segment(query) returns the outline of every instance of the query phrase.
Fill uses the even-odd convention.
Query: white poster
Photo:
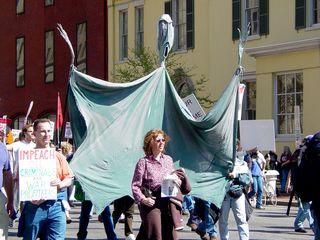
[[[206,115],[204,111],[198,101],[194,94],[191,94],[186,97],[182,99],[189,110],[193,116],[196,120],[201,121],[205,116]]]
[[[275,142],[274,120],[270,119],[271,120],[240,120],[240,140],[243,150],[250,150],[254,148],[258,148],[258,150],[263,151],[276,151]]]
[[[57,179],[56,170],[56,153],[54,148],[45,148],[43,149],[27,149],[19,151],[19,189],[20,201],[42,200],[40,199],[48,200],[57,198],[57,186],[50,186],[50,181]]]

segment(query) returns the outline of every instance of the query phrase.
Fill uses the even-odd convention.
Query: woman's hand
[[[155,197],[147,197],[149,198],[145,198],[141,200],[141,203],[149,207],[152,207],[155,203]]]

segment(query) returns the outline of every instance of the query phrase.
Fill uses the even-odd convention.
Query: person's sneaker
[[[197,224],[193,223],[189,223],[189,221],[186,225],[190,227],[191,229],[191,231],[196,231],[197,227],[198,227]]]
[[[134,234],[129,234],[126,238],[126,240],[135,240],[136,238]]]
[[[196,229],[196,233],[200,236],[201,240],[210,240],[210,236],[205,232],[199,231],[201,230]]]
[[[66,219],[66,223],[69,224],[73,221],[72,220],[71,217],[67,217]]]
[[[260,207],[256,207],[256,209],[265,210],[265,207],[259,206]]]
[[[299,228],[294,230],[296,231],[294,232],[307,233],[307,231],[303,228]]]

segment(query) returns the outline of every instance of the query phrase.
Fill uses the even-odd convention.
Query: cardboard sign
[[[194,94],[192,94],[182,99],[193,116],[196,120],[201,121],[205,116],[206,115],[204,111],[196,98]]]
[[[56,153],[54,148],[45,148],[43,149],[23,149],[19,151],[19,189],[20,201],[42,200],[40,199],[48,200],[57,198],[57,186],[50,186],[51,181],[57,178],[56,167]]]
[[[240,140],[243,150],[250,150],[254,148],[258,148],[258,150],[263,151],[276,151],[275,144],[275,139],[274,122],[271,118],[270,120],[240,120]]]

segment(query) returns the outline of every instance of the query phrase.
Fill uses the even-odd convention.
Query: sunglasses
[[[155,141],[158,143],[162,142],[163,143],[167,140],[164,139],[156,139]]]

